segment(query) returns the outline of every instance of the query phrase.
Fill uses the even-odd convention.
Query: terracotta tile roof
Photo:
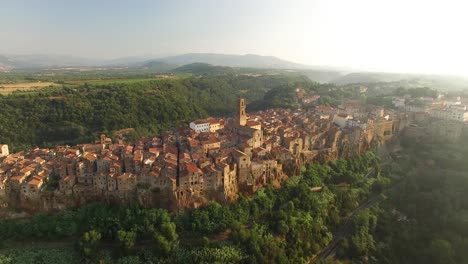
[[[202,120],[204,119],[200,120],[197,120],[193,121],[193,123],[198,125],[203,124],[209,123],[209,121],[207,120]]]
[[[202,171],[198,168],[196,164],[192,162],[189,162],[185,164],[187,168],[187,171],[191,173],[201,173]]]
[[[37,187],[40,185],[42,185],[43,181],[43,179],[38,177],[34,177],[26,184],[31,185],[33,185]]]
[[[134,153],[134,155],[133,160],[136,161],[141,161],[143,157],[143,154],[141,150],[136,150]]]
[[[214,138],[213,139],[209,139],[204,141],[201,141],[201,143],[202,145],[213,144],[221,143],[222,142],[218,139]]]
[[[262,124],[260,122],[251,120],[252,121],[247,121],[246,124],[246,126],[257,126]]]
[[[238,158],[241,157],[248,156],[247,154],[237,149],[233,149],[235,150],[231,152],[232,155]]]
[[[94,160],[95,162],[97,158],[95,154],[87,153],[86,152],[83,156],[83,158],[87,160],[93,162]]]
[[[119,179],[126,179],[135,178],[135,175],[130,173],[125,173],[116,177]]]

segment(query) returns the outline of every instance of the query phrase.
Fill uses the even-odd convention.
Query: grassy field
[[[159,77],[131,78],[114,78],[92,79],[77,80],[61,81],[42,81],[32,82],[20,81],[12,83],[0,83],[0,94],[9,94],[15,92],[20,92],[22,91],[31,93],[35,90],[47,87],[60,86],[64,85],[67,86],[78,86],[86,84],[93,85],[100,85],[123,84],[129,84],[145,82],[156,81],[161,81],[171,79],[186,78],[192,76],[189,74],[178,74],[176,75],[162,75]]]
[[[52,82],[22,82],[22,83],[2,84],[0,82],[0,94],[6,94],[11,93],[15,91],[28,91],[42,88],[57,85],[56,83]]]

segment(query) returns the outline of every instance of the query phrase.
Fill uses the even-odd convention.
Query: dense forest
[[[113,131],[125,128],[133,128],[137,131],[134,137],[154,134],[177,125],[186,125],[192,120],[210,115],[223,117],[234,115],[241,89],[247,91],[244,95],[249,102],[260,99],[272,88],[283,86],[293,86],[297,82],[309,82],[306,77],[295,75],[280,75],[259,76],[233,75],[175,78],[177,79],[147,80],[123,83],[86,84],[75,86],[52,87],[28,92],[21,92],[0,96],[0,142],[8,144],[14,150],[36,146],[46,146],[52,144],[91,142],[101,133],[112,134]]]
[[[262,98],[251,102],[248,106],[248,110],[262,110],[270,108],[288,108],[297,109],[305,106],[305,108],[316,105],[338,106],[343,101],[341,100],[357,97],[353,88],[341,87],[330,84],[321,84],[309,81],[302,81],[299,82],[284,84],[277,86],[272,89],[268,90]],[[316,94],[321,96],[318,101],[308,105],[303,105],[296,95],[297,88],[305,91],[306,95]]]
[[[398,164],[392,166],[392,170],[398,175],[405,175],[404,179],[392,191],[387,202],[381,205],[383,212],[376,236],[379,243],[377,254],[380,263],[468,263],[468,255],[466,250],[468,246],[468,195],[466,191],[468,187],[468,164],[466,160],[468,153],[468,134],[458,142],[438,144],[428,142],[416,143],[407,140],[403,140],[404,151],[401,155]]]

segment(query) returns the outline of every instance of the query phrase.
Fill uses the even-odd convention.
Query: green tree
[[[137,236],[135,232],[129,231],[119,230],[117,233],[117,239],[120,245],[126,252],[130,252],[134,248]]]
[[[454,252],[451,243],[448,241],[440,239],[437,239],[432,241],[428,250],[428,256],[431,258],[428,260],[432,262],[430,263],[439,264],[450,264],[455,263],[454,258]]]
[[[168,256],[171,251],[173,247],[173,244],[165,238],[165,237],[158,233],[155,233],[153,236],[154,247],[156,251],[156,254],[162,256]]]
[[[79,248],[86,260],[87,259],[91,259],[96,255],[100,242],[101,238],[101,234],[97,231],[94,229],[84,233],[80,241],[79,242]]]

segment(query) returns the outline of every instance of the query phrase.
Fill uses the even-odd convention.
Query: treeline
[[[204,207],[181,213],[172,215],[161,209],[148,209],[137,207],[124,208],[95,204],[78,209],[71,209],[50,215],[39,215],[28,220],[0,220],[0,239],[6,246],[13,241],[38,240],[49,241],[72,238],[76,240],[76,247],[83,260],[102,263],[118,263],[116,259],[130,260],[134,263],[223,263],[305,263],[329,243],[337,229],[361,203],[381,191],[377,186],[383,187],[387,182],[385,177],[368,174],[370,168],[375,167],[379,160],[370,152],[362,156],[349,160],[339,160],[327,165],[313,164],[301,168],[301,176],[293,177],[283,183],[283,188],[277,189],[270,186],[262,189],[250,198],[242,197],[234,203],[228,206],[213,202]],[[366,253],[373,245],[373,240],[360,237],[347,241],[351,248],[358,247]],[[355,260],[363,259],[362,254],[350,256]],[[345,252],[343,258],[349,257]]]
[[[248,105],[248,110],[263,110],[271,108],[286,108],[297,109],[301,107],[307,107],[319,105],[323,105],[335,107],[341,103],[343,99],[350,98],[356,95],[354,89],[337,86],[333,84],[322,84],[305,80],[292,83],[287,83],[276,87],[266,92],[262,99],[254,101]],[[321,96],[318,101],[308,105],[304,105],[298,97],[296,91],[298,89],[303,89],[305,93],[305,96],[315,95],[319,95]]]
[[[190,73],[196,75],[232,75],[236,73],[236,70],[233,68],[225,66],[217,66],[205,63],[194,63],[190,64],[184,65],[173,70],[172,71],[172,72],[179,73]]]
[[[93,141],[101,133],[111,134],[113,131],[125,128],[135,128],[136,133],[133,137],[152,135],[177,125],[185,126],[192,120],[210,115],[215,116],[230,116],[235,113],[240,90],[247,90],[245,96],[249,101],[261,98],[266,92],[275,87],[295,82],[302,77],[287,75],[255,76],[212,76],[136,82],[95,85],[84,85],[76,87],[49,88],[32,92],[15,93],[7,96],[0,96],[0,142],[8,144],[14,150],[36,146],[46,146],[50,144],[70,144]]]
[[[430,97],[436,99],[438,95],[438,90],[427,87],[409,88],[400,87],[395,90],[395,94],[400,96],[409,95],[413,98],[426,97]]]

